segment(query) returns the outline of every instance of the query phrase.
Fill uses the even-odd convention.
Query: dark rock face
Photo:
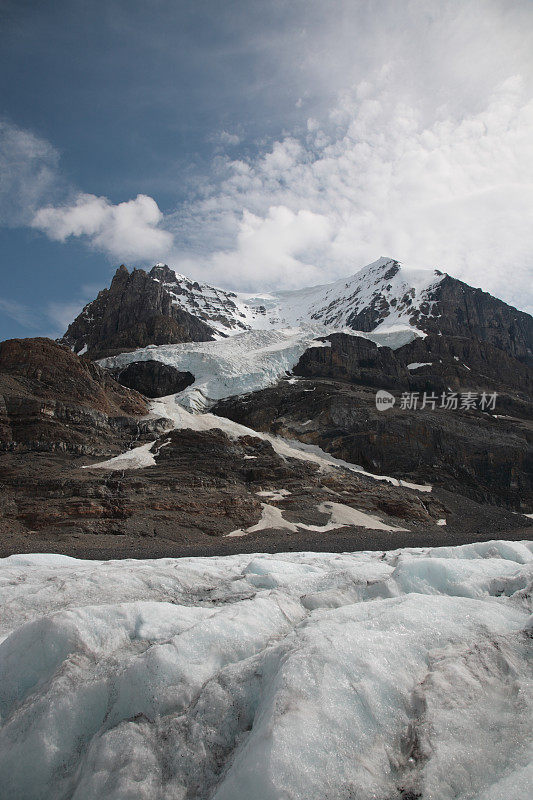
[[[361,466],[372,473],[389,475],[417,483],[429,483],[483,502],[500,504],[529,511],[533,503],[533,426],[529,421],[500,419],[475,411],[420,410],[408,411],[396,407],[385,412],[377,411],[375,404],[375,390],[333,382],[332,380],[301,380],[295,385],[282,381],[279,385],[238,398],[220,401],[212,411],[253,428],[318,446],[336,457]]]
[[[310,348],[303,354],[293,371],[295,375],[311,378],[325,378],[384,389],[441,393],[448,390],[461,391],[497,391],[500,397],[499,406],[501,411],[516,413],[520,416],[532,417],[533,411],[530,400],[533,393],[533,368],[511,357],[504,351],[488,343],[474,338],[452,337],[432,334],[415,340],[394,351],[386,347],[380,347],[361,337],[344,334],[333,334],[323,339],[330,342],[330,347]],[[409,370],[412,364],[426,365]]]
[[[533,364],[533,317],[510,306],[480,289],[476,289],[456,279],[446,275],[435,291],[434,298],[437,302],[436,313],[415,316],[413,320],[415,325],[425,331],[455,337],[475,338],[503,351],[512,357],[526,363]]]
[[[430,334],[424,339],[417,339],[394,352],[395,358],[406,368],[413,363],[428,364],[409,371],[408,388],[413,391],[433,391],[439,394],[450,389],[458,392],[472,390],[498,392],[498,412],[532,419],[533,415],[531,400],[533,393],[533,367],[512,357],[505,351],[485,341],[471,337],[449,336]]]
[[[323,521],[317,506],[337,493],[342,502],[357,502],[358,506],[375,512],[380,516],[432,527],[443,509],[435,499],[422,505],[415,493],[404,493],[391,486],[376,488],[369,479],[355,475],[323,475],[314,464],[280,458],[270,443],[248,435],[235,441],[219,430],[200,432],[189,430],[168,431],[170,421],[146,418],[147,404],[143,396],[115,382],[108,373],[93,363],[78,357],[67,348],[46,339],[10,340],[0,345],[0,515],[3,533],[59,536],[67,530],[71,535],[161,537],[169,541],[189,541],[220,535],[255,524],[261,516],[260,490],[289,489],[291,500],[286,503],[287,518],[315,523]],[[154,439],[155,468],[115,472],[87,469],[92,456],[100,461]]]
[[[406,372],[392,350],[386,347],[378,347],[375,343],[361,337],[339,333],[321,339],[331,343],[330,347],[309,348],[302,356],[294,369],[294,374],[309,377],[326,377],[338,380],[346,380],[354,383],[388,389],[402,385],[402,381],[406,382]]]
[[[0,450],[22,452],[37,451],[112,455],[126,448],[130,442],[162,428],[155,420],[140,420],[148,411],[145,399],[139,394],[116,383],[108,373],[97,365],[79,358],[68,349],[48,339],[7,340],[0,344]]]
[[[159,345],[191,341],[210,341],[213,337],[213,329],[196,317],[172,303],[172,298],[162,284],[139,268],[130,273],[123,265],[117,271],[109,288],[100,292],[95,300],[88,304],[69,327],[62,341],[78,353],[83,352],[89,358],[96,359],[153,344]]]
[[[173,367],[154,360],[133,362],[113,375],[120,384],[135,390],[150,398],[159,398],[180,392],[194,383],[195,377],[189,372],[181,372]]]

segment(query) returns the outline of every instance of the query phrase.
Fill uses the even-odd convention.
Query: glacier
[[[134,362],[155,360],[173,367],[180,371],[192,373],[196,381],[178,395],[181,406],[192,411],[204,411],[218,400],[268,387],[292,370],[306,350],[311,347],[331,347],[330,342],[322,340],[324,336],[337,331],[325,326],[316,325],[275,330],[254,330],[241,332],[225,339],[206,342],[188,342],[170,345],[154,345],[102,359],[97,362],[102,367],[115,371]],[[339,329],[343,332],[368,339],[380,346],[387,346],[394,349],[424,334],[413,328],[398,326],[393,329],[374,333],[367,333],[345,329]]]
[[[494,541],[453,547],[336,554],[288,553],[135,561],[85,561],[54,554],[9,556],[0,563],[0,796],[20,800],[252,800],[408,800],[514,800],[527,796],[533,779],[531,650],[532,634],[533,542]]]
[[[239,333],[227,339],[207,342],[189,342],[172,345],[155,345],[103,359],[98,362],[104,368],[115,370],[133,362],[156,360],[174,367],[180,371],[193,373],[196,382],[179,394],[180,404],[190,410],[201,411],[220,399],[267,387],[291,370],[308,347],[328,347],[331,343],[315,340],[320,333],[319,328],[294,329],[268,331],[248,331]]]

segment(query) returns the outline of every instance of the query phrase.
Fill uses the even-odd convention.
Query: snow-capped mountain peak
[[[273,331],[291,328],[310,328],[322,335],[345,330],[379,333],[391,336],[434,333],[444,335],[477,337],[528,363],[533,358],[531,349],[532,321],[530,317],[483,292],[437,270],[408,269],[393,258],[382,257],[352,275],[329,284],[282,291],[246,293],[213,286],[177,273],[168,265],[156,264],[149,273],[138,268],[129,273],[125,266],[117,270],[109,289],[104,289],[93,302],[88,304],[68,329],[62,341],[77,353],[84,352],[91,360],[147,346],[212,341],[251,331]]]
[[[247,314],[236,293],[202,283],[175,272],[167,264],[156,264],[149,273],[151,278],[161,284],[171,297],[173,303],[189,313],[201,319],[221,334],[227,336],[253,327],[249,322]]]
[[[445,276],[438,271],[406,270],[394,259],[382,257],[352,276],[340,279],[330,284],[268,293],[237,293],[198,282],[176,273],[166,265],[158,264],[149,273],[152,278],[162,284],[172,298],[172,302],[212,326],[219,334],[227,336],[244,330],[282,328],[289,326],[320,325],[337,329],[348,327],[369,331],[379,325],[413,324],[413,319],[421,314],[430,314],[432,309],[431,293]]]

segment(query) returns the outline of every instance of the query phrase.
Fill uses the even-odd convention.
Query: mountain
[[[154,296],[167,295],[171,306],[209,326],[214,336],[208,341],[175,341],[110,353],[98,362],[121,383],[155,398],[178,392],[180,406],[195,411],[209,411],[255,430],[310,444],[346,462],[362,465],[368,471],[392,475],[418,484],[428,482],[480,501],[528,508],[533,501],[531,431],[533,321],[530,316],[439,271],[410,270],[392,259],[380,258],[350,278],[302,290],[252,295],[221,290],[189,279],[160,264],[147,273],[136,270],[130,277],[122,267],[117,274],[128,286],[133,282],[157,286]],[[448,394],[498,395],[498,406],[491,415],[476,406],[451,414],[438,408],[400,408],[400,395],[411,392],[442,398]],[[385,416],[375,408],[375,391],[385,389],[396,394],[396,408]],[[107,333],[95,331],[98,354],[106,353]],[[96,318],[89,304],[83,315]],[[284,377],[288,372],[300,377],[287,382]]]
[[[109,289],[102,290],[94,301],[87,305],[69,327],[62,339],[74,352],[96,358],[151,344],[164,344],[170,342],[195,341],[207,341],[214,338],[214,330],[202,320],[184,310],[173,302],[170,295],[159,282],[142,270],[135,270],[130,274],[125,266],[121,266],[115,273]]]
[[[393,332],[413,327],[423,332],[475,338],[489,343],[521,361],[533,363],[533,319],[499,300],[437,270],[429,271],[407,269],[393,259],[380,258],[351,277],[326,285],[273,293],[255,294],[237,293],[213,287],[177,274],[166,265],[158,264],[149,272],[134,270],[130,275],[124,265],[118,269],[108,290],[103,290],[93,302],[88,304],[68,329],[62,340],[76,352],[96,359],[144,346],[218,339],[249,330],[271,330],[293,327],[311,326],[324,331],[348,329],[366,332]]]
[[[409,325],[422,331],[457,336],[470,336],[487,341],[523,361],[533,361],[533,318],[482,291],[436,270],[416,270],[403,267],[394,259],[380,258],[350,277],[325,285],[275,293],[251,294],[230,292],[193,281],[176,273],[165,265],[156,265],[149,274],[172,296],[172,302],[225,335],[251,329],[267,329],[309,325],[338,329],[347,328],[364,332],[389,330]]]
[[[351,277],[325,286],[251,296],[203,285],[158,264],[149,272],[119,268],[110,285],[73,321],[60,343],[44,339],[13,340],[0,344],[0,511],[3,552],[51,549],[98,558],[103,553],[148,555],[273,550],[297,547],[310,551],[467,542],[497,534],[511,539],[529,520],[516,514],[533,511],[533,366],[533,319],[510,306],[441,272],[408,270],[392,259],[380,259]],[[394,402],[385,412],[376,406],[376,392],[387,391]],[[421,401],[409,406],[402,399],[412,394]]]

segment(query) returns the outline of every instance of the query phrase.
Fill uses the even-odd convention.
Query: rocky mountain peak
[[[118,268],[108,289],[102,291],[94,302],[89,304],[69,328],[63,340],[77,352],[96,358],[153,344],[171,344],[190,341],[206,341],[250,330],[269,330],[310,325],[327,331],[348,329],[367,332],[415,328],[425,333],[469,337],[488,342],[525,363],[533,360],[533,319],[499,300],[440,271],[410,269],[391,257],[381,257],[353,275],[329,284],[295,290],[253,294],[236,292],[211,286],[177,273],[166,264],[158,263],[149,272],[136,268],[130,273],[123,264]]]
[[[77,353],[84,354],[91,358],[98,358],[152,344],[169,344],[187,341],[210,341],[214,336],[213,328],[194,315],[176,305],[163,284],[149,275],[144,269],[134,269],[131,273],[122,264],[114,275],[109,289],[100,292],[97,298],[86,306],[70,326],[61,341],[66,344]]]
[[[149,272],[150,277],[158,280],[164,283],[177,282],[178,277],[175,271],[171,269],[168,265],[160,263],[155,265]]]

